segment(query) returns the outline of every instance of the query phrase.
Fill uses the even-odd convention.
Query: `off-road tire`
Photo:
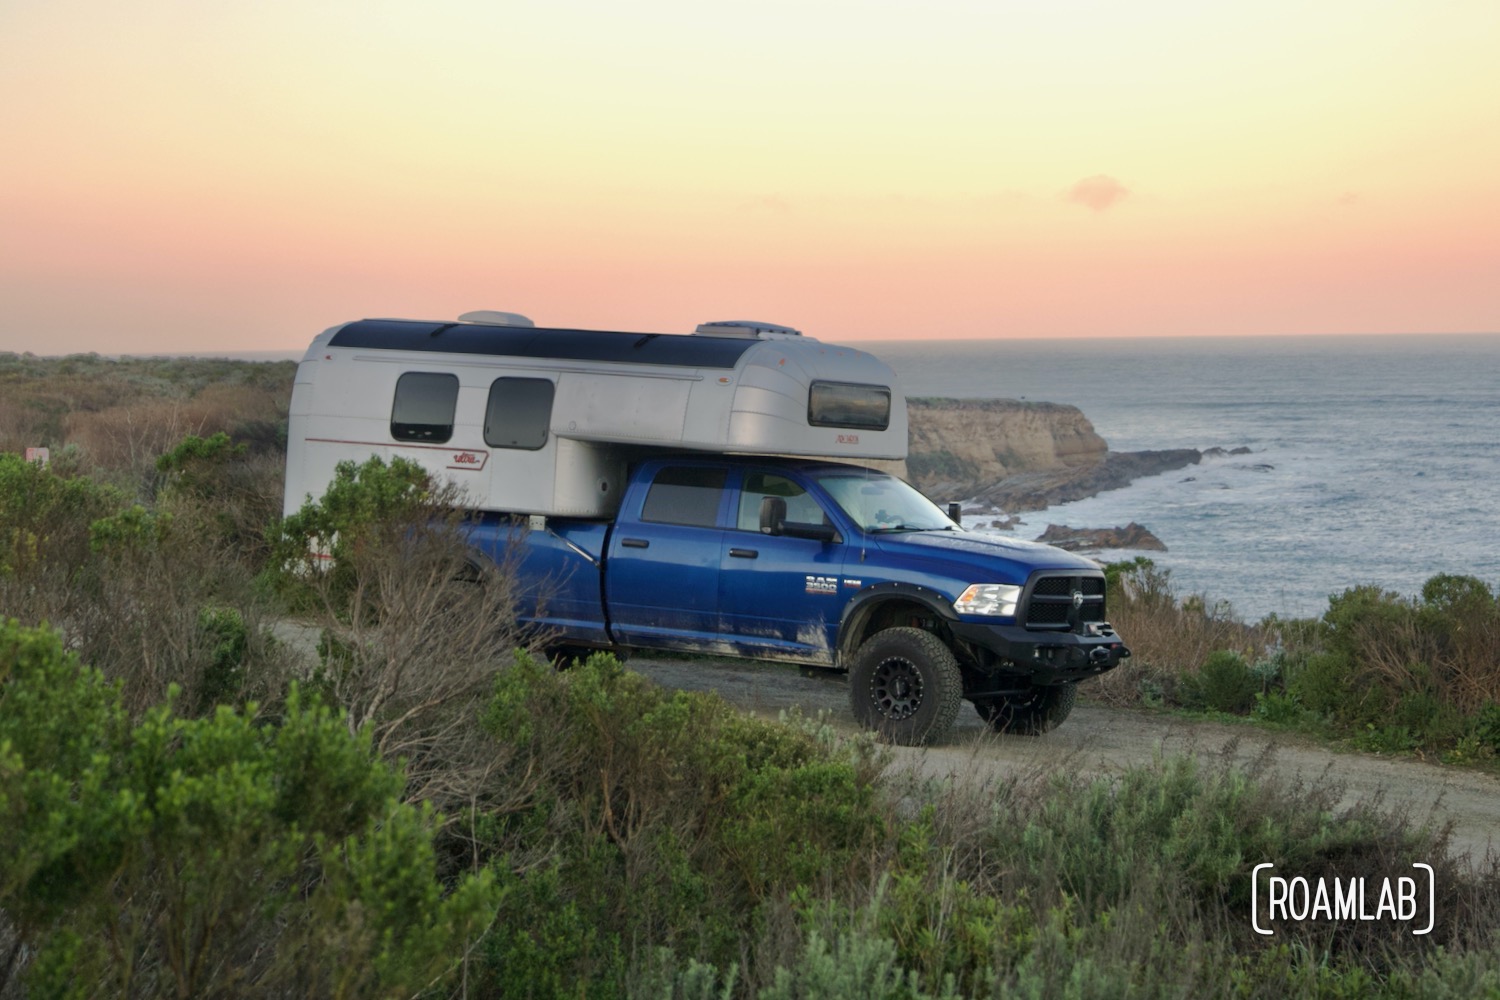
[[[954,724],[962,698],[962,676],[954,655],[938,636],[916,628],[898,627],[877,632],[856,651],[850,671],[850,698],[854,720],[896,744],[914,746],[940,739]]]
[[[1077,691],[1076,682],[1052,686],[1036,686],[1026,695],[979,699],[975,701],[976,712],[998,732],[1022,735],[1040,735],[1056,728],[1067,718],[1076,703]]]

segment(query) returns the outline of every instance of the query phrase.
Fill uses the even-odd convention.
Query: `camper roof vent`
[[[700,324],[696,329],[696,334],[726,337],[735,337],[760,338],[765,335],[801,336],[801,331],[786,326],[756,321],[741,320],[739,321],[717,321]]]
[[[461,322],[500,326],[534,328],[534,322],[522,314],[492,310],[478,310],[464,313],[457,318]]]

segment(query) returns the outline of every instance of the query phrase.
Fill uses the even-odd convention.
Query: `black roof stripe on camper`
[[[347,324],[332,337],[328,346],[351,348],[643,364],[703,368],[733,368],[743,353],[756,343],[754,339],[709,337],[700,335],[656,335],[647,337],[636,333],[386,320],[365,320]]]

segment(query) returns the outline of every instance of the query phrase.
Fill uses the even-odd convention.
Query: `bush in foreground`
[[[403,779],[373,756],[366,740],[356,738],[326,709],[293,693],[281,718],[269,721],[223,707],[210,718],[182,719],[164,705],[130,725],[114,685],[64,652],[54,633],[0,623],[0,852],[8,859],[0,877],[0,941],[9,941],[0,968],[0,994],[19,970],[30,996],[406,996],[426,991],[452,975],[493,916],[496,890],[486,874],[463,879],[448,893],[436,879],[431,815],[396,800]]]

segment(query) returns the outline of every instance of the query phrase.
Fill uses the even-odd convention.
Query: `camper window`
[[[808,419],[811,426],[885,430],[889,425],[891,392],[888,387],[875,385],[814,381],[809,390]]]
[[[661,470],[656,476],[644,502],[641,517],[642,521],[708,527],[716,526],[727,471],[721,468],[669,467]]]
[[[440,373],[408,372],[399,377],[396,387],[391,422],[391,434],[395,439],[442,443],[448,441],[452,436],[459,381],[455,375]]]
[[[484,435],[486,443],[492,447],[537,450],[546,444],[551,418],[555,385],[548,379],[502,377],[491,384],[485,418]]]

